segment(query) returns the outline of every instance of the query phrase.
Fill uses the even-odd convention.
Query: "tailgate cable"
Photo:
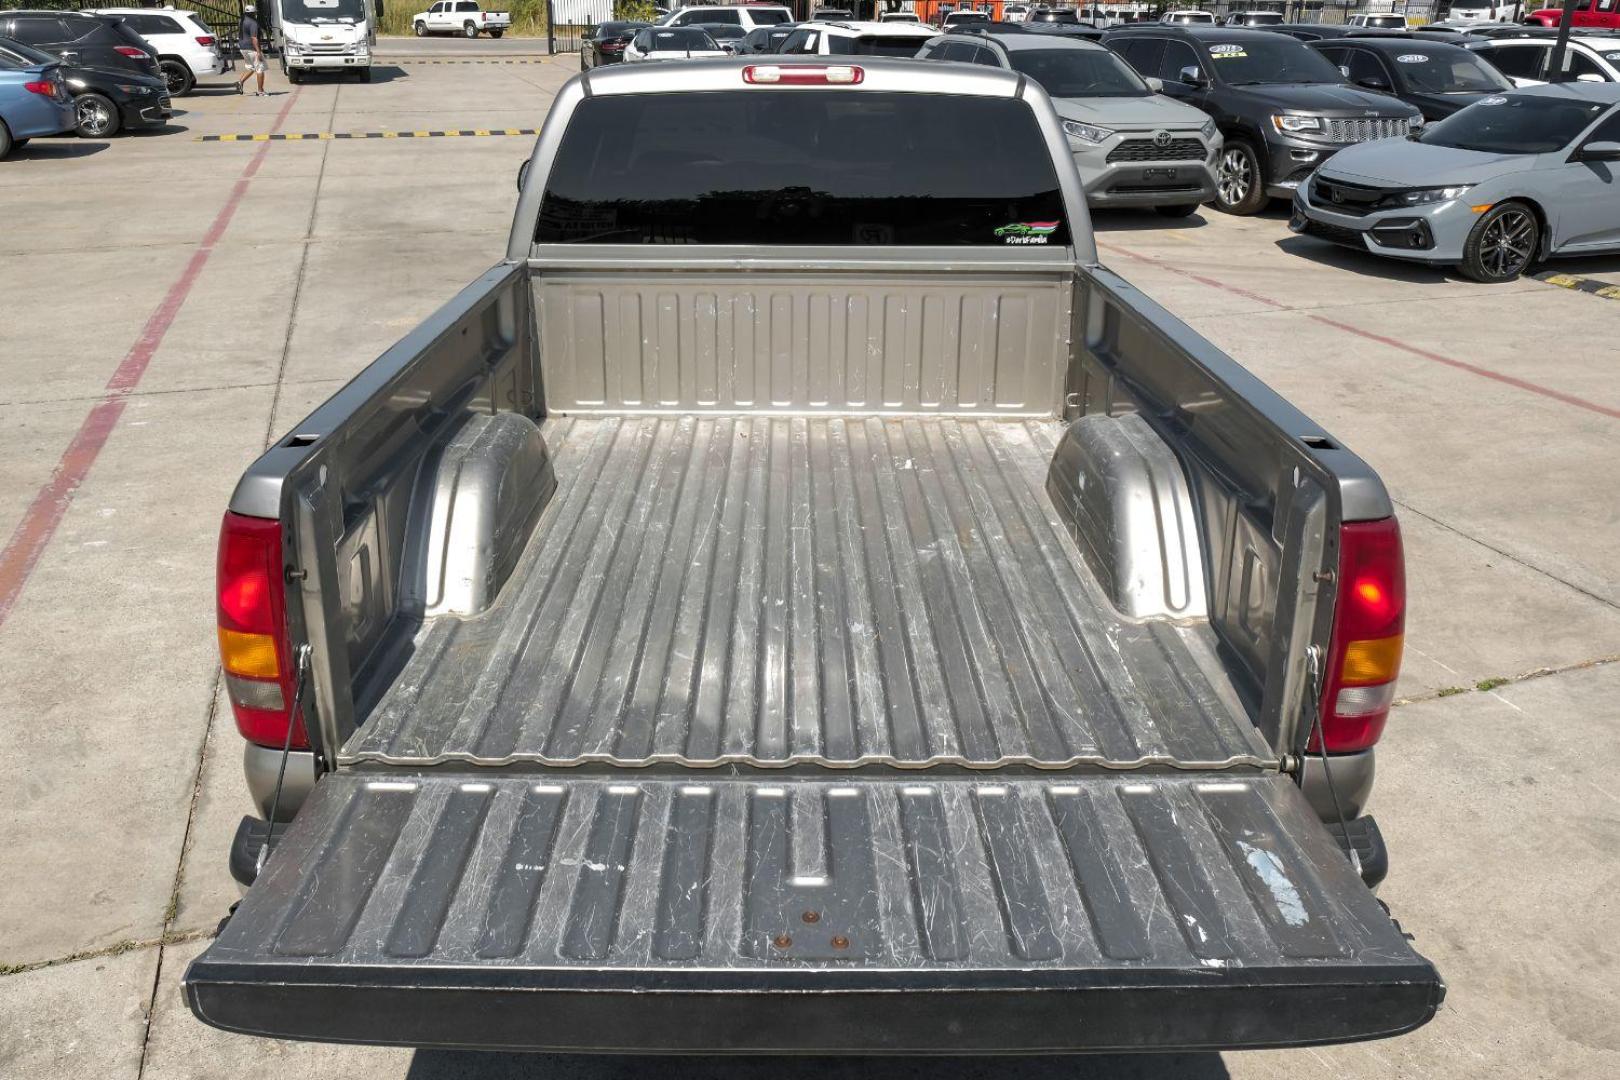
[[[1308,748],[1311,737],[1315,739],[1326,786],[1331,800],[1342,837],[1347,857],[1359,876],[1362,871],[1361,860],[1351,838],[1345,816],[1334,785],[1321,725],[1320,688],[1322,678],[1321,661],[1321,651],[1317,645],[1311,645],[1307,651],[1308,676],[1306,688],[1306,703],[1311,719],[1310,732],[1305,743]],[[1304,761],[1301,767],[1301,781],[1304,774]]]
[[[265,839],[255,863],[255,875],[261,872],[268,859],[274,838],[275,822],[283,787],[293,733],[298,722],[303,695],[306,687],[311,648],[307,642],[298,647],[296,658],[295,686],[288,714],[288,722],[266,829]]]

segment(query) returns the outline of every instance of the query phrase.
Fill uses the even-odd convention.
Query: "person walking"
[[[256,75],[257,79],[257,88],[254,96],[266,96],[265,85],[265,72],[266,68],[261,38],[261,29],[255,18],[255,8],[253,4],[243,5],[239,37],[239,47],[244,63],[244,73],[235,86],[240,95],[247,80]]]

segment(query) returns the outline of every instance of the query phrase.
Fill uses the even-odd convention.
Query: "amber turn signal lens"
[[[1399,673],[1404,641],[1404,633],[1389,637],[1348,642],[1345,650],[1342,670],[1341,685],[1364,685],[1393,682]]]
[[[221,627],[218,632],[222,663],[226,671],[234,675],[265,679],[277,679],[279,674],[275,642],[271,635],[239,632]]]

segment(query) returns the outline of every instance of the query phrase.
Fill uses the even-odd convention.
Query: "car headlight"
[[[1272,122],[1277,131],[1284,134],[1320,133],[1324,130],[1322,118],[1317,116],[1277,114],[1272,116]]]
[[[302,43],[290,40],[286,42],[286,49],[289,54],[300,54],[307,51],[307,47]]]
[[[1416,130],[1422,128],[1425,124],[1425,119],[1421,113],[1417,113],[1408,117],[1409,130]]]
[[[1064,120],[1062,124],[1063,129],[1067,135],[1081,142],[1093,145],[1101,144],[1114,134],[1112,130],[1094,125],[1073,121]]]
[[[1213,139],[1218,132],[1218,127],[1213,118],[1206,120],[1200,129],[1200,133],[1206,140]]]
[[[140,85],[132,85],[118,84],[118,89],[133,96],[144,96],[152,93],[152,88]]]
[[[1387,201],[1397,207],[1425,205],[1449,201],[1461,197],[1474,185],[1457,185],[1446,187],[1410,190],[1394,196]]]

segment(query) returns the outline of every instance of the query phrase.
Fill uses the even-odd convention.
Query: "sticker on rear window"
[[[1620,52],[1612,52],[1604,54],[1606,60],[1614,62],[1620,62]]]
[[[1039,222],[1011,223],[995,229],[995,235],[1008,244],[1046,244],[1049,236],[1056,231],[1061,223],[1057,221]]]
[[[1399,63],[1412,64],[1425,63],[1429,61],[1429,56],[1422,54],[1402,54],[1395,57]]]
[[[1216,59],[1243,57],[1247,55],[1242,44],[1214,44],[1209,47],[1210,54]]]

